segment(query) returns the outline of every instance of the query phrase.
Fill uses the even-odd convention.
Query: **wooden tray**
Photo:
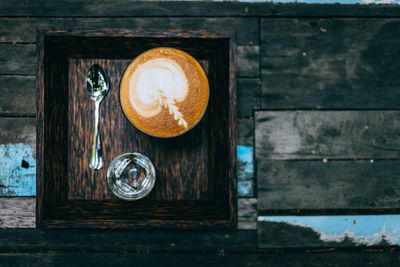
[[[38,91],[37,114],[37,226],[49,228],[82,227],[105,228],[235,228],[237,223],[236,206],[236,133],[235,44],[234,32],[177,31],[109,29],[95,30],[61,30],[39,29],[37,51],[38,61],[37,84]],[[131,60],[144,51],[159,46],[174,47],[185,51],[200,61],[208,74],[210,85],[210,101],[206,114],[196,127],[182,136],[169,139],[161,139],[148,136],[135,129],[124,116],[119,101],[119,83],[124,70]],[[139,152],[149,157],[156,169],[156,183],[151,193],[142,200],[130,202],[115,198],[106,185],[106,169],[113,158],[125,152]],[[90,66],[96,62],[104,68],[110,79],[110,91],[101,104],[100,117],[100,133],[102,139],[104,166],[99,172],[89,170],[88,163],[93,130],[93,103],[86,90],[86,75]]]

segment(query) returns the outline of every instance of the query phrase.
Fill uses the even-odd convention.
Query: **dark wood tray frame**
[[[210,32],[202,31],[114,29],[72,30],[38,29],[37,36],[37,185],[36,220],[37,227],[46,228],[180,228],[194,229],[199,228],[228,228],[235,229],[237,225],[236,173],[236,93],[235,60],[236,42],[234,32],[228,31]],[[208,191],[207,199],[189,200],[180,199],[161,201],[153,198],[130,202],[116,199],[88,199],[74,200],[68,199],[68,162],[69,152],[68,137],[69,81],[69,63],[71,58],[133,59],[136,55],[151,48],[161,46],[170,46],[186,51],[199,60],[208,59],[208,73],[210,84],[210,102],[208,108],[207,125],[208,151],[207,157],[211,166],[208,172]]]

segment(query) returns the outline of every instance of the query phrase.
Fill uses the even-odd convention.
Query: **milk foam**
[[[183,101],[186,97],[188,93],[188,81],[182,67],[173,60],[166,58],[157,58],[155,59],[151,59],[138,66],[132,75],[129,85],[129,99],[133,108],[141,115],[145,117],[151,117],[156,115],[161,111],[163,106],[167,107],[167,102],[169,104]]]

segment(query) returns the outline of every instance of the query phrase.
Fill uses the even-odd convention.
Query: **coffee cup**
[[[161,47],[148,50],[135,58],[127,67],[122,77],[120,84],[120,100],[122,108],[127,118],[136,128],[145,133],[152,136],[165,138],[181,135],[196,126],[203,116],[206,110],[209,99],[209,86],[206,74],[201,66],[192,56],[181,50],[165,47]]]

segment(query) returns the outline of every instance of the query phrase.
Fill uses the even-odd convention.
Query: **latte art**
[[[156,58],[148,61],[141,65],[132,75],[130,83],[129,98],[134,109],[141,115],[145,117],[151,117],[156,115],[161,111],[162,107],[168,109],[170,114],[178,121],[178,125],[182,125],[186,128],[188,125],[184,119],[182,113],[179,112],[179,108],[176,106],[176,102],[180,102],[184,100],[188,93],[188,82],[184,72],[180,66],[172,60],[165,58]]]
[[[209,93],[208,81],[203,69],[195,59],[183,51],[177,49],[164,47],[148,50],[137,57],[127,66],[120,83],[120,99],[122,108],[126,116],[133,125],[141,131],[157,137],[169,137],[179,135],[193,128],[200,120],[205,112],[208,103]]]

